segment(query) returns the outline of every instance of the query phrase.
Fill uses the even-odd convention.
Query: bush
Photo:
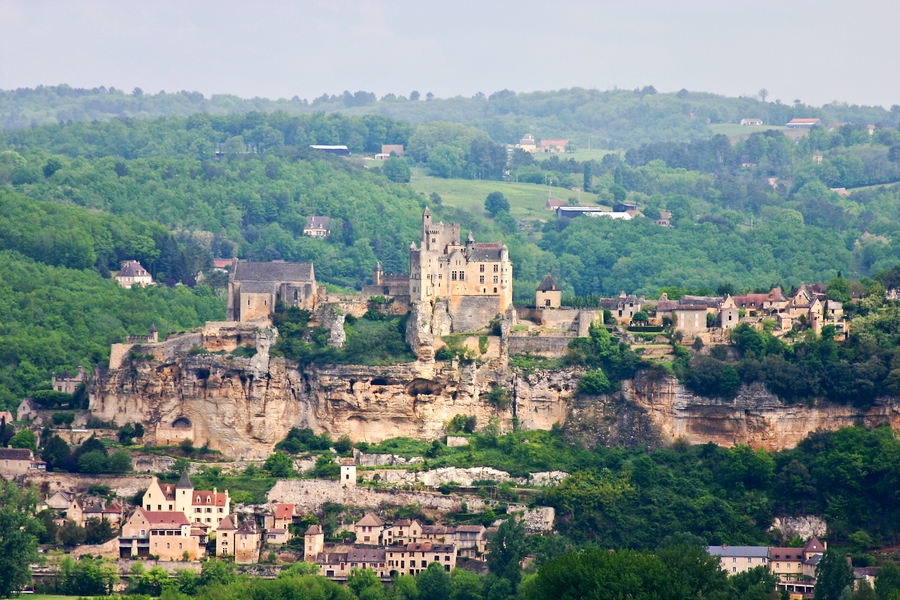
[[[75,414],[71,412],[61,412],[57,413],[53,413],[52,417],[52,421],[54,425],[70,425],[74,422],[75,418]]]
[[[479,349],[480,353],[483,355],[487,353],[489,346],[489,340],[487,336],[480,336],[478,341]]]
[[[281,478],[288,477],[294,474],[294,464],[292,459],[283,452],[277,451],[268,457],[263,466],[272,476]]]
[[[439,361],[444,361],[451,360],[457,355],[449,347],[445,345],[438,349],[435,354],[435,359]]]
[[[13,448],[28,449],[35,451],[37,451],[37,440],[34,433],[27,429],[23,429],[15,434],[9,441],[8,445]]]
[[[493,217],[502,212],[508,213],[510,209],[510,205],[508,201],[501,192],[492,192],[487,197],[484,205],[487,212]]]
[[[485,399],[499,410],[507,410],[511,403],[511,396],[508,390],[498,384],[494,383],[489,393],[484,395]]]
[[[582,374],[580,377],[578,387],[579,392],[591,395],[599,395],[607,393],[612,387],[608,379],[602,370],[599,369]]]
[[[63,406],[71,406],[73,399],[72,395],[64,392],[53,390],[40,390],[32,393],[31,400],[44,408],[53,408]]]

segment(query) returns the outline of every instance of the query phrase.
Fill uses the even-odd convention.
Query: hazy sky
[[[64,83],[78,87],[112,86],[130,91],[137,85],[147,92],[191,90],[273,98],[299,96],[308,99],[345,90],[405,94],[414,89],[444,97],[507,89],[530,91],[570,87],[625,88],[653,85],[660,91],[690,90],[749,96],[766,87],[771,99],[822,104],[833,100],[889,106],[900,103],[900,3],[895,0],[754,0],[622,0],[534,1],[405,0],[255,1],[0,0],[0,89]]]

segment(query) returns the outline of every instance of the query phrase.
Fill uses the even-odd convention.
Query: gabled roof
[[[124,262],[121,269],[117,275],[117,277],[146,277],[150,276],[149,272],[137,261],[128,260]]]
[[[259,530],[256,522],[253,518],[248,518],[239,525],[237,529],[237,533],[244,534],[258,534]]]
[[[556,283],[552,276],[548,274],[543,280],[537,289],[537,291],[545,292],[548,291],[559,291],[559,288]]]
[[[293,517],[294,509],[294,504],[284,503],[286,504],[277,504],[275,510],[275,514],[274,518],[282,520],[285,519],[289,519]]]
[[[238,528],[235,522],[235,515],[228,515],[219,523],[218,527],[218,531],[236,531]]]
[[[0,459],[17,460],[32,460],[33,455],[31,450],[27,449],[9,448],[0,448]]]
[[[159,526],[167,525],[176,526],[190,525],[190,522],[182,511],[149,511],[139,508],[138,510],[142,511],[144,516],[150,525]]]
[[[306,530],[304,535],[319,535],[323,533],[322,528],[317,524],[312,525]]]
[[[539,143],[541,147],[559,146],[565,146],[569,144],[569,140],[565,139],[550,139],[548,140],[543,140]]]
[[[234,265],[234,281],[301,282],[311,281],[313,277],[312,263],[264,262],[238,261]]]
[[[368,513],[355,525],[359,526],[363,526],[378,527],[383,526],[383,522],[375,515],[372,513]]]
[[[769,550],[769,559],[775,561],[802,561],[803,559],[804,553],[802,548],[778,547],[771,547]]]
[[[467,256],[469,261],[478,262],[499,262],[501,258],[502,247],[500,243],[477,243]]]
[[[351,562],[382,562],[385,560],[386,552],[385,548],[370,547],[355,547],[349,550],[347,554],[347,560]]]
[[[327,229],[330,223],[331,218],[326,216],[307,216],[306,219],[306,228],[311,229]]]
[[[218,492],[206,490],[194,490],[192,494],[192,505],[207,506],[216,506],[221,507],[226,506],[229,498],[227,494],[223,492]]]
[[[715,556],[738,557],[756,557],[763,558],[768,557],[769,548],[765,546],[710,546],[706,549],[710,555]]]
[[[821,541],[814,535],[807,543],[803,548],[803,552],[808,553],[824,553],[825,549]]]
[[[194,487],[189,477],[188,470],[184,470],[180,478],[175,487],[175,489],[189,489],[193,490]]]
[[[460,525],[456,527],[456,532],[461,533],[480,533],[486,530],[483,525]]]

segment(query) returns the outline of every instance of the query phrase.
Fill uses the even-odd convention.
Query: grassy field
[[[745,126],[733,123],[725,123],[721,124],[713,124],[709,126],[714,134],[720,134],[728,136],[748,135],[752,133],[761,132],[769,130],[783,130],[787,127],[779,126],[771,126],[767,125],[759,126]]]
[[[541,185],[509,182],[436,178],[426,175],[422,169],[413,169],[410,185],[413,189],[426,195],[435,192],[440,195],[445,205],[467,209],[478,215],[484,214],[484,202],[488,194],[495,191],[501,191],[510,203],[510,212],[513,217],[545,220],[554,216],[552,211],[543,209],[548,197],[548,188]],[[562,199],[579,196],[579,192],[553,187],[552,192],[553,198]],[[596,205],[596,195],[581,192],[580,205]]]

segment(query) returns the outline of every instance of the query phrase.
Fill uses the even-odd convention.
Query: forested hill
[[[711,137],[713,131],[708,124],[735,123],[746,117],[760,118],[768,125],[782,125],[794,117],[818,117],[827,122],[878,123],[894,127],[900,122],[900,108],[867,107],[835,102],[819,107],[778,99],[764,101],[749,97],[731,98],[714,94],[683,90],[673,93],[659,93],[651,86],[633,90],[590,90],[575,88],[544,92],[518,93],[507,90],[473,96],[439,99],[415,92],[408,95],[387,94],[379,100],[370,92],[323,95],[315,99],[242,99],[232,95],[214,95],[208,98],[199,92],[147,93],[137,89],[130,93],[110,88],[77,89],[64,85],[0,91],[0,129],[19,129],[60,122],[189,115],[200,112],[216,115],[236,113],[282,111],[290,115],[341,112],[352,115],[383,115],[417,124],[438,121],[456,122],[483,128],[495,142],[514,143],[526,132],[543,138],[566,137],[585,147],[589,142],[596,148],[627,148],[643,143],[661,141],[684,141]]]

